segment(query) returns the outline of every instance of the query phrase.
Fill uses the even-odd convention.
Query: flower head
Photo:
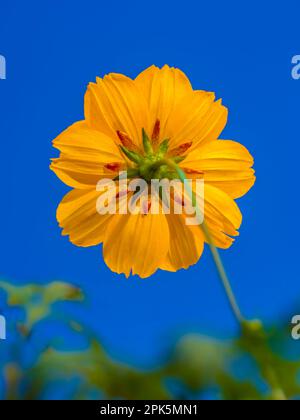
[[[213,93],[193,89],[187,77],[179,70],[165,66],[161,69],[153,66],[144,71],[134,80],[120,74],[110,74],[89,84],[85,97],[85,119],[72,125],[55,139],[53,145],[61,152],[59,158],[52,160],[51,168],[62,181],[73,188],[64,198],[57,209],[57,218],[64,235],[69,235],[70,241],[76,245],[86,247],[103,243],[104,260],[113,271],[127,275],[137,274],[141,277],[148,277],[158,269],[173,271],[195,264],[202,254],[205,238],[199,227],[186,225],[185,214],[146,213],[142,214],[99,214],[96,203],[99,197],[98,180],[110,178],[118,183],[118,174],[126,170],[129,178],[143,180],[148,184],[154,179],[177,179],[176,172],[167,162],[177,163],[190,179],[200,178],[204,180],[205,222],[217,247],[229,248],[238,232],[242,217],[234,199],[243,196],[254,184],[253,158],[244,146],[231,140],[217,140],[227,121],[227,110],[220,101],[216,101]],[[130,196],[130,191],[120,189],[115,195]]]

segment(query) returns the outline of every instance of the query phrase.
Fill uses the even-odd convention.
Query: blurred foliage
[[[19,287],[6,282],[0,281],[0,289],[3,289],[7,294],[7,303],[11,306],[18,306],[23,308],[25,312],[25,322],[18,325],[24,334],[29,333],[37,322],[40,321],[46,317],[51,313],[52,305],[60,301],[75,300],[83,300],[83,294],[79,289],[69,284],[61,282],[53,282],[44,286],[35,284],[31,284]]]
[[[51,394],[51,387],[62,391],[60,397],[66,399],[118,398],[127,399],[187,399],[272,400],[297,399],[300,395],[299,375],[300,365],[300,349],[296,344],[298,355],[288,356],[291,346],[295,346],[296,342],[291,339],[288,323],[280,329],[271,328],[266,331],[259,321],[244,322],[239,339],[225,341],[194,334],[183,336],[170,352],[164,363],[156,369],[146,370],[137,369],[112,359],[94,334],[87,328],[67,315],[57,318],[57,302],[79,302],[84,300],[83,292],[71,284],[60,282],[53,282],[47,285],[30,284],[23,286],[15,286],[1,280],[0,289],[5,292],[7,311],[17,307],[21,312],[9,332],[10,340],[0,342],[1,370],[3,385],[3,399],[48,399]],[[58,349],[55,345],[55,332],[44,346],[38,345],[34,332],[39,325],[51,320],[59,324],[63,324],[70,332],[83,338],[85,343],[84,348],[70,351]]]

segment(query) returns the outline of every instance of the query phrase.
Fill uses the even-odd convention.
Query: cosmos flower
[[[84,101],[85,119],[72,125],[54,140],[54,147],[60,150],[60,157],[52,160],[51,168],[64,183],[73,188],[63,199],[57,210],[57,218],[63,234],[68,236],[73,244],[84,247],[94,246],[103,243],[104,260],[112,271],[126,275],[137,274],[142,278],[149,277],[158,269],[173,271],[188,267],[198,261],[203,251],[205,238],[199,226],[188,226],[185,222],[185,216],[176,214],[99,214],[96,208],[99,192],[96,188],[99,179],[106,178],[117,179],[119,172],[127,170],[132,178],[142,178],[149,182],[151,178],[175,178],[174,169],[156,163],[164,157],[178,164],[188,178],[204,178],[205,221],[215,245],[220,248],[227,248],[231,246],[241,224],[242,215],[234,200],[244,195],[254,184],[253,158],[244,146],[231,140],[218,140],[227,120],[227,110],[213,93],[193,89],[187,77],[178,69],[165,66],[161,69],[151,66],[133,80],[121,74],[110,74],[89,84]]]

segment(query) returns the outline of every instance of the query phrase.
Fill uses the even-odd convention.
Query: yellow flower
[[[179,70],[165,66],[161,69],[151,65],[134,80],[120,74],[110,74],[88,85],[84,103],[85,119],[72,125],[54,140],[54,147],[60,150],[60,157],[52,161],[51,168],[62,181],[73,188],[63,199],[57,210],[57,218],[64,235],[68,235],[73,244],[84,247],[103,244],[104,260],[111,270],[128,276],[132,273],[144,278],[150,276],[159,268],[170,271],[186,268],[198,261],[203,250],[205,238],[198,226],[186,226],[184,215],[172,214],[130,214],[100,215],[96,209],[96,202],[99,196],[96,186],[100,178],[115,178],[121,170],[133,171],[131,175],[149,180],[150,169],[134,161],[135,157],[145,156],[145,150],[155,155],[163,151],[167,157],[177,162],[189,178],[203,176],[205,184],[205,220],[216,246],[220,248],[228,248],[238,234],[242,216],[234,200],[244,195],[254,184],[253,158],[244,146],[231,140],[217,140],[227,121],[227,110],[211,92],[194,90],[185,74]],[[160,166],[158,178],[167,177],[166,168]]]

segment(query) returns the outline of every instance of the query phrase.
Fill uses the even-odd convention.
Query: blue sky
[[[208,249],[196,267],[175,274],[159,272],[150,279],[126,278],[111,273],[103,262],[100,247],[82,249],[74,246],[61,236],[55,217],[56,208],[67,189],[48,168],[50,158],[58,155],[51,145],[52,139],[67,126],[83,117],[83,96],[88,82],[109,72],[120,72],[132,77],[151,64],[161,66],[166,63],[181,68],[189,77],[195,88],[215,91],[229,109],[229,122],[221,138],[235,139],[247,146],[254,156],[257,181],[250,193],[238,201],[244,216],[241,234],[232,249],[221,252],[242,310],[249,317],[261,317],[266,321],[277,320],[300,299],[298,206],[299,202],[299,114],[300,80],[292,80],[292,56],[300,54],[299,33],[300,2],[291,1],[280,6],[274,2],[193,1],[109,2],[87,0],[83,2],[65,1],[20,1],[10,2],[1,0],[0,52],[7,60],[7,80],[0,80],[1,161],[0,167],[2,204],[0,208],[1,240],[1,258],[0,275],[19,284],[30,281],[42,283],[59,279],[76,283],[86,291],[89,303],[77,314],[96,329],[113,353],[134,359],[138,363],[151,363],[168,345],[172,337],[180,331],[196,331],[223,336],[228,336],[236,332],[236,326],[214,268]]]

